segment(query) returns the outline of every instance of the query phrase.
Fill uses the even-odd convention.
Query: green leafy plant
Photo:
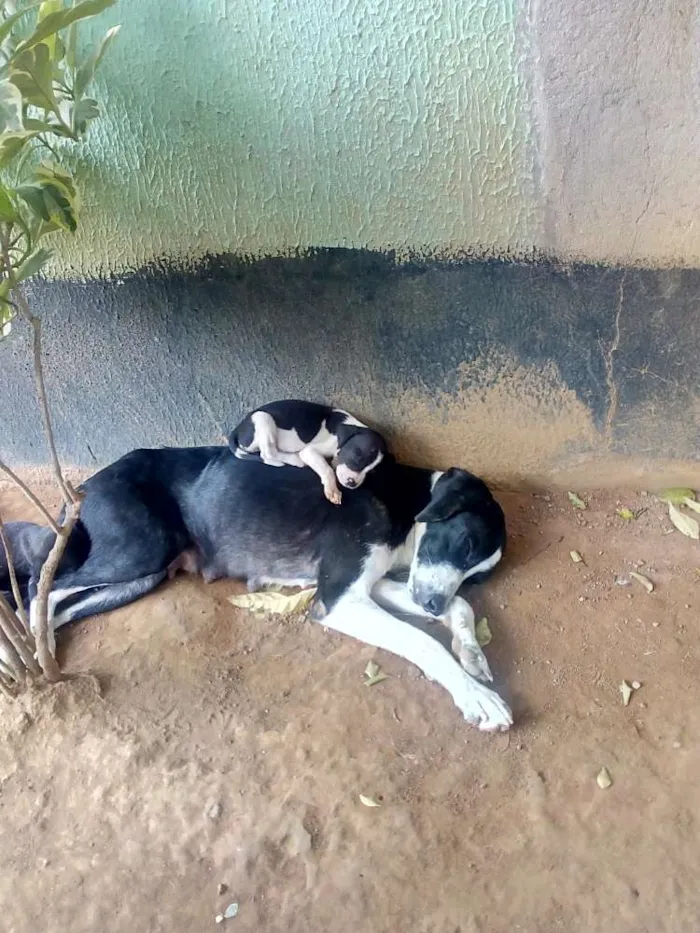
[[[81,204],[75,178],[65,166],[65,156],[83,140],[92,122],[100,116],[100,105],[88,93],[94,74],[120,27],[110,29],[95,48],[85,56],[78,54],[78,32],[83,21],[114,5],[115,0],[45,0],[41,2],[0,2],[0,337],[7,334],[16,317],[31,328],[35,382],[54,475],[65,505],[60,523],[54,520],[46,507],[1,459],[0,470],[22,489],[57,535],[42,570],[28,621],[19,596],[9,545],[0,520],[0,544],[7,552],[17,613],[0,594],[0,688],[7,690],[22,677],[39,673],[34,653],[45,676],[54,681],[61,675],[54,657],[52,633],[48,631],[48,595],[69,536],[79,516],[81,496],[63,474],[55,446],[41,362],[41,321],[31,309],[24,287],[25,281],[40,272],[51,258],[50,243],[54,235],[76,232]]]

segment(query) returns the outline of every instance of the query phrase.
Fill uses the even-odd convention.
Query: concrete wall
[[[32,295],[46,322],[47,367],[62,453],[70,463],[97,466],[138,444],[211,442],[250,406],[280,396],[332,397],[385,427],[402,454],[428,464],[462,463],[503,478],[523,479],[587,459],[614,456],[697,461],[700,426],[699,226],[694,221],[700,207],[698,10],[689,0],[641,5],[625,0],[563,4],[548,0],[152,0],[123,0],[93,31],[121,21],[124,29],[106,59],[98,90],[107,112],[76,164],[86,205],[78,235],[58,240],[51,281],[34,284]],[[40,463],[45,459],[31,394],[25,332],[18,326],[0,348],[1,452],[18,463]]]
[[[530,255],[534,249],[569,260],[692,266],[700,260],[700,107],[700,15],[693,0],[589,0],[581,4],[552,0],[167,0],[123,0],[100,24],[122,22],[122,32],[104,64],[99,91],[107,106],[107,118],[96,128],[81,167],[87,206],[79,236],[60,247],[55,273],[87,275],[136,269],[156,258],[176,262],[213,254],[283,255],[302,248],[339,246],[448,257],[464,255]]]

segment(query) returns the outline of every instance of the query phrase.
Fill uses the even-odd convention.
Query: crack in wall
[[[613,427],[619,405],[619,388],[615,379],[614,368],[614,357],[619,348],[621,333],[621,318],[624,300],[624,287],[627,274],[626,268],[622,273],[618,289],[618,301],[614,325],[614,335],[609,348],[604,355],[604,360],[606,375],[606,382],[608,393],[608,407],[604,427],[604,435],[607,446],[611,448],[613,437]]]

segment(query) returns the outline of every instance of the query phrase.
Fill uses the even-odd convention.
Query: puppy
[[[310,467],[321,479],[326,498],[335,505],[341,504],[341,494],[337,484],[347,488],[359,488],[368,473],[382,461],[387,448],[381,435],[360,422],[346,411],[315,403],[297,400],[283,400],[264,405],[247,415],[229,436],[228,443],[235,456],[242,459],[258,453],[264,463],[274,466]]]

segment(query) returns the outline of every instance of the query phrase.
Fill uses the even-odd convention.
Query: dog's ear
[[[417,522],[434,522],[445,521],[457,513],[470,510],[472,504],[476,505],[478,498],[483,499],[485,493],[489,495],[488,490],[483,482],[468,472],[455,468],[450,468],[438,480],[433,488],[430,503],[415,517]]]
[[[349,424],[340,424],[336,430],[338,441],[338,450],[344,447],[346,443],[359,433],[362,429],[355,425]]]

